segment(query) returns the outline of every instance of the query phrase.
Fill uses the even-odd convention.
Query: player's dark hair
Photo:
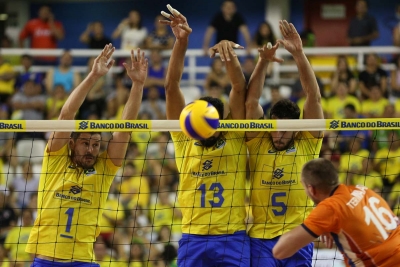
[[[352,104],[348,104],[346,105],[345,105],[344,109],[348,109],[353,112],[356,112],[356,109],[354,105]]]
[[[298,106],[293,102],[287,99],[282,99],[277,102],[271,109],[270,114],[270,119],[273,116],[280,119],[299,119],[300,117],[300,110]]]
[[[141,13],[137,10],[135,9],[133,9],[129,11],[129,13],[134,12],[138,13],[139,17],[139,19],[137,27],[139,29],[141,29],[143,25],[142,21],[142,17]]]
[[[75,141],[79,138],[82,132],[72,132],[70,136],[70,138],[74,140]],[[88,132],[91,136],[97,134],[99,134],[101,137],[101,133],[99,132]]]
[[[220,119],[223,119],[224,113],[224,104],[220,99],[211,97],[209,96],[204,96],[206,97],[201,97],[200,100],[203,100],[211,104],[217,109],[219,116]]]
[[[334,188],[339,185],[338,173],[336,168],[334,166],[329,160],[322,158],[317,158],[319,159],[314,159],[306,163],[303,167],[302,172],[302,176],[305,184],[310,185],[327,194],[331,193]]]

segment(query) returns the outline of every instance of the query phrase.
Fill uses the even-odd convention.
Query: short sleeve
[[[369,75],[365,72],[367,71],[362,71],[359,75],[359,81],[362,82],[366,83],[367,81],[367,77],[365,76]]]
[[[379,67],[378,72],[381,77],[388,77],[388,73],[384,70],[380,68]]]
[[[330,205],[326,203],[322,202],[316,207],[304,221],[303,226],[308,232],[314,236],[319,236],[323,234],[332,232],[334,233],[338,233],[340,228],[340,223],[339,218],[335,212],[334,208]]]
[[[370,16],[370,21],[371,33],[375,32],[376,30],[378,33],[378,27],[376,19],[374,17]]]
[[[237,13],[234,16],[235,22],[237,23],[238,27],[239,27],[246,24],[245,20],[244,19],[241,14]]]
[[[183,132],[170,132],[171,136],[172,139],[174,144],[175,150],[183,147],[187,142],[191,140],[190,138],[186,136]]]
[[[220,13],[219,13],[215,15],[210,24],[210,26],[211,26],[217,29],[219,27],[222,14]]]

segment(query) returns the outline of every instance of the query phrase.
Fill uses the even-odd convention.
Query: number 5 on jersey
[[[200,206],[202,207],[206,207],[206,200],[207,200],[211,207],[221,207],[224,201],[224,198],[222,194],[224,190],[223,186],[219,183],[212,183],[208,189],[206,186],[206,184],[202,184],[198,189],[201,193],[200,202]],[[206,199],[211,193],[207,194],[207,191],[212,191],[212,197],[209,198],[211,199]]]

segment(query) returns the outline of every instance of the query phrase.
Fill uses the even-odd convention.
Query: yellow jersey
[[[390,183],[393,183],[396,179],[400,172],[400,149],[394,150],[390,150],[387,148],[382,148],[377,151],[374,157],[374,163],[378,165],[379,167],[379,173],[384,177],[388,179]]]
[[[114,258],[113,258],[108,255],[107,255],[101,260],[96,260],[96,264],[97,262],[100,266],[101,267],[128,267],[128,265],[127,263],[123,261],[119,261]]]
[[[382,176],[377,172],[373,171],[370,172],[364,175],[354,175],[353,181],[353,185],[362,185],[372,190],[373,190],[377,189],[382,190],[383,186]]]
[[[129,198],[128,207],[133,209],[139,205],[143,208],[147,208],[149,204],[150,194],[151,194],[150,189],[148,178],[144,176],[134,176],[122,182],[120,189],[121,199],[125,199]]]
[[[151,219],[154,230],[158,232],[161,228],[161,226],[168,225],[170,228],[173,223],[173,209],[174,209],[172,205],[164,205],[160,203],[157,203],[152,205],[148,208],[149,212],[150,219]]]
[[[361,105],[362,112],[361,113],[368,116],[373,115],[371,116],[378,117],[382,117],[386,106],[390,104],[389,100],[385,98],[383,98],[375,102],[370,100],[364,100]]]
[[[12,94],[14,93],[14,89],[15,79],[12,79],[8,80],[0,80],[0,93],[3,94]],[[0,65],[0,75],[2,75],[6,73],[10,73],[15,71],[14,70],[12,66],[8,63],[4,63]]]
[[[30,253],[69,260],[89,262],[94,260],[93,249],[93,244],[100,231],[98,224],[101,220],[111,184],[118,169],[109,158],[106,151],[99,155],[93,169],[85,171],[81,168],[74,165],[69,156],[68,143],[59,150],[49,153],[46,146],[38,190],[38,210],[37,217],[30,235],[26,251]]]
[[[103,215],[100,221],[100,228],[101,226],[100,232],[103,233],[115,233],[116,229],[115,225],[109,221],[111,220],[107,219],[110,218],[113,220],[119,221],[124,219],[125,217],[125,211],[123,206],[120,202],[119,199],[108,198],[105,205],[103,209]]]
[[[356,112],[360,113],[361,112],[361,108],[360,101],[355,97],[351,95],[347,95],[345,99],[342,100],[336,96],[329,99],[328,102],[327,112],[331,115],[331,118],[336,119],[343,119],[345,114],[344,113],[344,109],[347,104],[351,104],[355,106]]]
[[[184,134],[180,132],[171,132],[174,143],[176,163],[180,174],[180,179],[178,191],[178,200],[182,213],[182,232],[187,234],[210,235],[232,234],[238,231],[246,230],[245,221],[246,216],[245,201],[246,189],[245,185],[246,181],[246,169],[247,151],[245,143],[245,132],[225,132],[221,134],[221,137],[213,147],[203,147],[200,142],[189,138]]]
[[[31,257],[29,253],[25,252],[25,249],[27,245],[29,236],[30,233],[32,228],[31,226],[25,227],[20,226],[22,227],[13,227],[7,235],[4,245],[4,248],[10,251],[9,256],[9,257],[11,261],[23,262],[29,262],[31,261]]]
[[[364,159],[368,159],[370,153],[367,149],[362,149],[353,154],[349,152],[343,153],[340,158],[340,171],[344,172],[348,172],[349,171],[355,173],[357,173],[362,170],[362,163]]]
[[[322,144],[322,138],[315,138],[308,132],[299,132],[295,135],[293,146],[283,151],[276,151],[273,145],[271,136],[269,132],[260,132],[258,136],[247,142],[249,150],[249,161],[251,180],[251,184],[250,205],[254,219],[249,232],[250,237],[265,239],[271,239],[281,235],[301,224],[311,211],[313,206],[312,200],[308,198],[301,183],[300,174],[303,166],[306,162],[319,157]]]

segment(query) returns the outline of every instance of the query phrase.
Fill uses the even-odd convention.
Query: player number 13
[[[224,198],[222,194],[224,190],[223,185],[222,187],[221,183],[212,183],[209,188],[208,190],[211,191],[213,191],[213,195],[212,200],[207,201],[210,203],[211,207],[221,207],[224,201]],[[203,184],[197,189],[201,191],[201,207],[205,207],[206,206],[205,202],[206,194],[206,186],[207,185]]]
[[[372,222],[382,236],[385,241],[388,237],[387,231],[393,230],[397,227],[397,223],[391,212],[383,207],[379,207],[375,206],[381,201],[377,198],[373,197],[368,198],[369,206],[364,206],[363,209],[365,213],[365,221],[368,226]]]

